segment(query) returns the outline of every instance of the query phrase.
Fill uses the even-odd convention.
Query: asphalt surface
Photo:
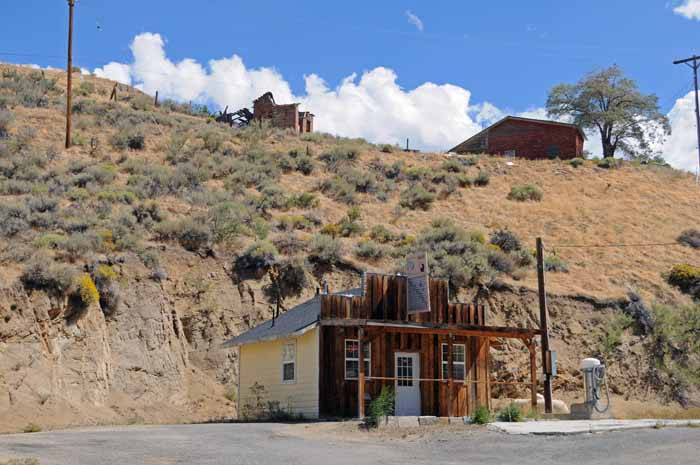
[[[207,425],[139,426],[81,429],[65,431],[0,436],[0,462],[12,458],[37,458],[42,465],[148,465],[175,464],[198,465],[276,465],[297,464],[301,465],[442,464],[557,464],[666,465],[699,463],[700,428],[672,428],[563,436],[514,436],[483,430],[453,430],[431,434],[389,438],[377,434],[353,433],[346,436],[298,435],[300,425],[292,426],[273,424],[211,424]]]

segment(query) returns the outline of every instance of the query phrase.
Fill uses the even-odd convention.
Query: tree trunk
[[[615,146],[611,143],[610,139],[605,137],[606,136],[602,136],[602,140],[603,156],[605,158],[610,158],[614,157],[615,151]]]

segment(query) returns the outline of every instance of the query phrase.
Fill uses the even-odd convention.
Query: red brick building
[[[570,159],[583,156],[584,134],[578,126],[572,124],[526,118],[508,116],[451,149],[450,152],[461,153],[483,153],[531,159]]]
[[[299,103],[285,104],[276,104],[272,92],[267,92],[254,101],[254,109],[253,111],[254,119],[260,121],[267,120],[272,127],[287,129],[288,128],[293,129],[300,133],[308,133],[313,132],[313,127],[314,115],[309,112],[299,112]]]

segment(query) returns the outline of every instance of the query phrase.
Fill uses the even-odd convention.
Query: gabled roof
[[[321,302],[321,297],[318,295],[311,299],[302,303],[283,313],[275,319],[274,326],[271,319],[225,342],[223,347],[230,347],[243,345],[257,342],[277,339],[302,334],[316,326],[320,318]],[[340,292],[334,294],[345,295],[361,295],[361,288]]]
[[[479,138],[492,129],[510,120],[530,122],[551,125],[569,127],[577,130],[582,139],[586,139],[585,135],[580,127],[574,124],[555,121],[521,117],[513,116],[506,116],[500,120],[450,149],[448,152],[452,152],[459,148],[462,145],[470,142]]]

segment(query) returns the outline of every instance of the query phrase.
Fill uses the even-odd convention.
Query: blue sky
[[[137,35],[149,32],[162,36],[167,59],[176,64],[187,57],[201,64],[206,72],[208,60],[239,56],[247,70],[272,69],[285,80],[292,98],[306,94],[305,75],[318,74],[331,90],[353,73],[361,74],[382,67],[392,70],[399,88],[412,91],[427,82],[452,85],[469,91],[469,106],[489,103],[506,113],[541,109],[548,91],[555,83],[575,81],[588,71],[616,63],[646,91],[658,94],[664,112],[672,111],[677,99],[684,97],[692,84],[689,69],[671,64],[673,59],[689,56],[700,48],[700,2],[693,0],[666,1],[662,0],[514,1],[373,1],[335,2],[310,0],[301,2],[214,0],[199,1],[161,0],[108,2],[103,0],[79,0],[76,8],[75,63],[91,71],[110,62],[130,63],[134,60],[130,46]],[[67,8],[64,0],[28,0],[3,4],[4,27],[0,31],[0,61],[64,67]],[[217,98],[202,94],[201,98],[221,104]]]

